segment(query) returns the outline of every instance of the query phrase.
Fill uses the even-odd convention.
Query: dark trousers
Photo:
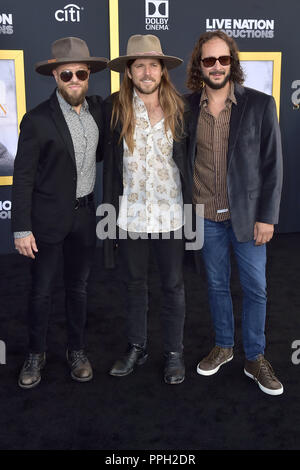
[[[50,317],[54,280],[56,275],[59,260],[63,255],[67,323],[68,331],[68,350],[78,350],[84,348],[84,331],[86,320],[87,292],[87,283],[93,259],[96,242],[95,221],[95,212],[94,203],[90,202],[87,206],[76,209],[72,229],[62,242],[53,244],[41,242],[37,237],[37,244],[38,252],[31,265],[32,279],[32,287],[29,302],[28,320],[29,330],[29,351],[37,353],[46,351],[48,322]]]
[[[147,278],[150,249],[150,244],[157,260],[161,279],[163,299],[162,303],[161,316],[164,350],[166,352],[181,352],[183,348],[183,335],[185,312],[185,298],[182,268],[184,248],[183,240],[173,238],[175,233],[171,232],[171,239],[162,239],[161,235],[154,241],[149,235],[148,239],[141,239],[133,240],[129,238],[125,240],[118,240],[123,280],[126,286],[127,298],[127,313],[126,318],[128,342],[132,344],[146,345],[147,339],[148,286]]]

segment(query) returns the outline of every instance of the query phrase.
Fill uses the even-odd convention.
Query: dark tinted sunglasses
[[[210,67],[214,66],[217,60],[218,60],[221,65],[224,66],[230,65],[232,60],[232,57],[228,55],[223,55],[225,56],[220,56],[219,58],[211,57],[209,57],[202,59],[201,60],[205,68],[206,67]]]
[[[72,78],[73,76],[73,72],[69,70],[65,70],[60,73],[60,79],[64,82],[69,82]],[[88,79],[89,73],[87,70],[79,70],[75,72],[74,73],[76,76],[80,81],[84,81]]]

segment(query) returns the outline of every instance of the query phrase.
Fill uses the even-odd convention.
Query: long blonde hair
[[[166,134],[170,128],[174,140],[179,141],[184,132],[184,124],[183,119],[184,107],[184,103],[182,99],[170,79],[166,68],[162,63],[162,76],[159,88],[159,102],[164,114],[164,125]],[[126,70],[120,87],[120,91],[114,96],[111,120],[111,129],[115,128],[119,119],[122,125],[122,129],[120,137],[120,141],[125,138],[129,150],[132,154],[134,150],[134,141],[135,119],[133,104],[133,84],[131,79],[129,78]],[[129,69],[134,60],[127,63],[127,68]]]

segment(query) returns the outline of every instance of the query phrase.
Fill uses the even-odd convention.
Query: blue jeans
[[[254,240],[247,242],[239,242],[236,238],[229,220],[222,222],[216,222],[204,219],[204,245],[202,251],[207,276],[209,301],[215,333],[215,339],[216,345],[226,348],[234,346],[234,321],[231,295],[230,290],[230,275],[231,271],[230,258],[230,246],[232,246],[238,265],[240,281],[243,292],[243,300],[242,323],[243,345],[247,360],[255,360],[259,354],[264,354],[265,342],[266,292],[266,277],[265,273],[266,261],[266,245],[256,246]]]

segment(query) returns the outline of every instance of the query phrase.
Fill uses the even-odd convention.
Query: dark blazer
[[[12,231],[32,231],[35,237],[42,241],[50,243],[56,243],[61,241],[71,229],[74,215],[76,197],[77,175],[74,150],[71,135],[54,91],[49,100],[45,101],[29,112],[23,117],[20,128],[20,135],[14,169],[12,195]],[[100,159],[100,149],[103,143],[103,127],[102,98],[98,96],[86,97],[89,106],[89,110],[99,128],[99,142],[97,150],[97,159]]]
[[[275,101],[273,97],[258,91],[235,84],[234,92],[238,105],[232,104],[227,160],[227,187],[232,226],[237,239],[241,242],[246,242],[253,239],[254,225],[256,221],[272,224],[278,223],[279,212],[282,184],[282,154],[281,139],[276,110]],[[195,93],[185,96],[190,106],[191,117],[189,125],[190,144],[189,149],[189,159],[191,167],[191,173],[193,174],[196,151],[196,135],[197,123],[200,109],[199,105],[201,93]]]
[[[103,203],[107,203],[113,205],[116,211],[116,217],[118,217],[119,209],[119,198],[123,193],[123,140],[120,141],[121,125],[119,121],[112,132],[110,125],[112,110],[112,105],[115,94],[113,94],[104,101],[105,135],[103,170]],[[187,157],[187,152],[188,146],[186,129],[185,136],[178,142],[174,141],[173,146],[173,158],[180,172],[183,197],[184,203],[191,201],[191,188],[189,174],[190,170]],[[106,268],[112,268],[115,266],[114,251],[114,244],[113,240],[106,239],[104,242],[104,260]],[[185,124],[188,120],[187,117],[188,111],[186,111],[184,120]]]

